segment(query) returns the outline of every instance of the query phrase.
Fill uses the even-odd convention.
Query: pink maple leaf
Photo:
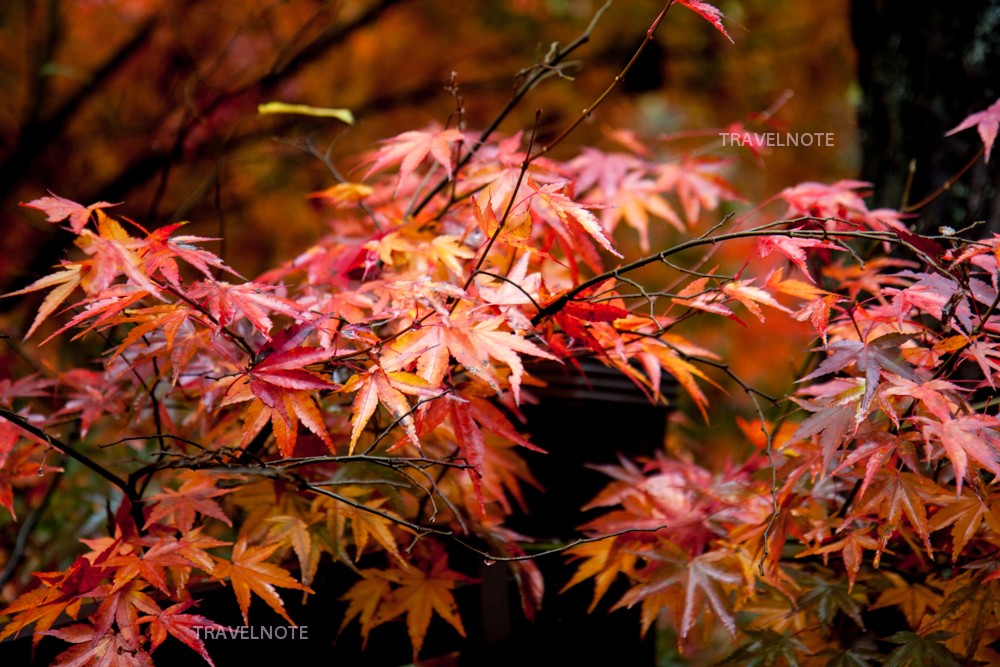
[[[117,205],[108,202],[100,201],[85,207],[78,203],[54,194],[50,192],[50,196],[39,198],[26,203],[22,202],[20,206],[34,208],[43,212],[47,215],[47,221],[52,223],[59,222],[68,218],[73,232],[78,234],[82,231],[94,210],[111,207]]]
[[[989,161],[992,148],[1000,128],[1000,98],[989,107],[982,111],[974,113],[965,118],[958,126],[947,132],[944,136],[950,136],[956,133],[975,126],[985,146],[985,161]]]

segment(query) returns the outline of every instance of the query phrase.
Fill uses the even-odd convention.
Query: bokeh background
[[[324,151],[334,142],[332,157],[346,175],[358,177],[350,158],[382,138],[434,122],[445,123],[458,106],[448,82],[457,82],[468,128],[482,128],[506,102],[519,72],[539,59],[553,41],[568,42],[586,27],[599,3],[586,0],[486,0],[470,3],[405,0],[364,2],[145,0],[4,2],[0,11],[0,202],[5,253],[0,261],[0,291],[22,286],[58,260],[66,241],[34,212],[15,205],[51,191],[74,200],[124,202],[119,212],[148,227],[188,219],[191,233],[226,237],[226,259],[248,277],[305,248],[324,230],[324,214],[303,196],[332,182],[324,166],[301,149],[305,140]],[[735,45],[679,5],[628,78],[596,115],[560,148],[568,156],[581,144],[609,144],[603,133],[610,128],[632,127],[644,138],[685,131],[701,142],[713,140],[715,131],[788,97],[775,119],[790,130],[834,132],[836,148],[775,151],[737,181],[752,200],[800,180],[856,176],[860,165],[855,120],[858,95],[846,0],[809,3],[775,0],[765,3],[721,2]],[[508,133],[529,128],[536,109],[541,110],[541,138],[558,130],[599,94],[636,48],[662,3],[636,0],[614,3],[594,29],[590,43],[578,51],[568,78],[552,77],[501,126]],[[256,115],[257,104],[273,100],[352,109],[358,122],[348,129],[331,122]]]

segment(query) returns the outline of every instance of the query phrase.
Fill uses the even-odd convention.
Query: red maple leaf
[[[57,637],[75,645],[58,655],[52,667],[83,667],[87,666],[106,667],[153,667],[152,659],[147,652],[136,646],[122,634],[109,630],[105,632],[97,632],[92,626],[84,624],[74,624],[64,628],[43,633]]]
[[[201,615],[182,613],[194,604],[193,602],[182,602],[171,606],[154,615],[145,616],[139,619],[139,623],[150,622],[149,630],[151,638],[151,653],[166,639],[168,633],[195,651],[211,665],[215,667],[199,634],[199,628],[221,629],[221,626]]]
[[[217,502],[213,498],[229,493],[233,490],[218,489],[212,477],[198,471],[188,470],[179,474],[185,480],[179,490],[164,488],[163,492],[150,497],[146,502],[153,507],[146,521],[145,528],[164,518],[172,517],[172,525],[185,533],[189,533],[193,527],[196,513],[216,518],[231,526],[231,522]]]
[[[712,5],[700,0],[678,0],[679,4],[687,7],[707,20],[732,42],[735,42],[723,26],[721,20],[724,16],[719,9]]]

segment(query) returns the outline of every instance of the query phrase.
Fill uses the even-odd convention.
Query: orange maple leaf
[[[264,561],[278,549],[281,544],[275,544],[263,547],[248,547],[245,538],[241,538],[234,547],[231,560],[216,558],[217,563],[212,576],[219,580],[229,580],[232,586],[242,613],[245,624],[248,624],[248,612],[252,593],[256,593],[277,613],[294,625],[294,621],[289,617],[275,587],[291,588],[313,593],[311,589],[294,580],[286,569]]]

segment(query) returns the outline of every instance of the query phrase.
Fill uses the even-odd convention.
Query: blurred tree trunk
[[[902,0],[852,0],[852,32],[858,55],[858,75],[862,98],[858,117],[863,161],[861,177],[875,184],[874,206],[900,207],[902,202],[916,204],[942,186],[970,161],[982,144],[974,128],[946,138],[944,134],[970,114],[984,109],[1000,96],[1000,0],[937,3]],[[988,231],[1000,232],[1000,151],[995,150],[989,165],[980,160],[946,192],[922,210],[917,225],[920,230],[934,230],[945,224],[957,229],[976,221],[986,221]],[[915,166],[908,194],[905,189],[911,160]]]

